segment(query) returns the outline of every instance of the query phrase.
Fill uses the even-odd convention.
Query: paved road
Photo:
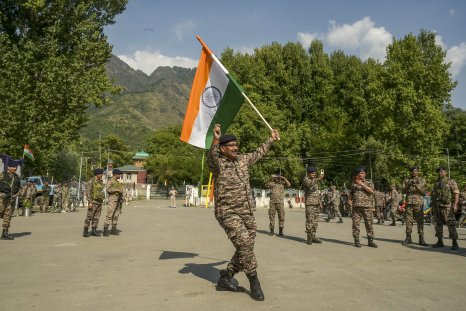
[[[212,209],[198,208],[167,208],[169,201],[137,201],[124,208],[120,220],[121,236],[81,238],[84,215],[82,208],[77,213],[57,214],[36,214],[31,217],[14,217],[12,231],[16,237],[14,241],[0,241],[0,310],[87,310],[348,310],[431,310],[464,309],[466,281],[466,229],[460,229],[460,251],[417,246],[403,247],[400,243],[404,237],[404,228],[375,225],[377,249],[368,248],[364,234],[361,241],[364,245],[360,250],[352,247],[351,224],[347,217],[344,224],[319,222],[318,233],[325,243],[309,246],[304,243],[304,214],[302,210],[286,210],[285,238],[267,236],[268,218],[266,208],[256,211],[259,232],[256,241],[256,254],[259,264],[259,275],[265,295],[265,302],[255,302],[245,293],[215,292],[215,285],[219,273],[233,253],[233,248],[214,218]],[[426,226],[426,240],[429,244],[435,242],[433,228]],[[240,273],[237,277],[239,283],[248,287],[247,277]]]

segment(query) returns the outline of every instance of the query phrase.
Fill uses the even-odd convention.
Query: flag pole
[[[210,190],[212,179],[212,173],[210,173],[209,176],[209,180],[207,189],[206,200],[206,207],[207,209],[209,204],[210,198]]]
[[[196,37],[206,51],[211,55],[213,59],[219,67],[223,70],[225,74],[229,74],[228,70],[227,70],[219,60],[199,36],[196,36]],[[262,115],[250,100],[243,91],[242,93],[243,97],[245,98],[247,102],[251,105],[254,110],[259,116],[266,125],[271,131],[273,130],[269,123],[268,123]]]

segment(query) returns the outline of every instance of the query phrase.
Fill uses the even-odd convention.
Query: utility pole
[[[448,171],[448,178],[450,178],[450,163],[449,152],[449,148],[446,148],[447,154]]]
[[[102,159],[101,146],[101,133],[99,130],[98,134],[99,140],[99,169],[101,166]]]
[[[370,168],[370,179],[373,180],[372,173],[372,164],[371,157],[371,153],[369,150],[369,154]]]

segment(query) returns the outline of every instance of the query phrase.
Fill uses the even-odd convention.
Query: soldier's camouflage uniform
[[[383,223],[384,221],[383,211],[385,207],[385,193],[380,191],[376,191],[374,192],[375,206],[375,213],[376,217],[378,220],[378,222]]]
[[[43,212],[47,212],[48,207],[50,202],[50,195],[51,187],[49,184],[48,186],[44,185],[43,187],[42,198],[40,206],[40,211]]]
[[[332,190],[334,191],[329,191],[327,194],[327,207],[328,219],[330,219],[333,213],[335,217],[338,217],[341,221],[342,217],[339,206],[340,204],[340,192],[337,190]]]
[[[215,216],[217,220],[222,227],[233,244],[236,250],[228,265],[227,269],[235,273],[243,270],[248,275],[252,275],[255,273],[257,266],[256,258],[254,254],[254,245],[256,234],[256,223],[253,213],[256,205],[252,202],[253,198],[249,182],[249,167],[263,157],[270,147],[273,141],[271,138],[267,142],[260,146],[256,151],[246,154],[239,154],[235,160],[231,160],[220,153],[219,145],[212,145],[208,155],[208,162],[215,181],[214,195],[215,199]]]
[[[418,177],[412,177],[405,180],[403,186],[404,192],[406,195],[406,207],[405,211],[406,219],[406,234],[411,236],[414,219],[416,220],[417,226],[417,230],[420,237],[424,235],[423,228],[424,221],[423,220],[423,211],[422,206],[423,202],[423,198],[426,191],[426,182],[422,177],[416,176]]]
[[[390,198],[388,202],[391,206],[390,212],[390,216],[394,224],[396,221],[396,215],[399,205],[399,203],[401,199],[401,197],[397,190],[394,188],[393,187],[390,193]]]
[[[460,193],[459,204],[459,209],[461,210],[461,214],[460,218],[458,222],[458,226],[461,227],[462,227],[463,224],[465,219],[466,219],[466,190],[464,190]]]
[[[0,216],[3,217],[3,223],[2,227],[7,230],[10,226],[12,213],[15,207],[15,195],[17,195],[20,190],[20,177],[15,173],[10,175],[6,170],[0,174]]]
[[[90,203],[92,207],[88,207],[87,214],[84,224],[84,227],[89,227],[92,223],[92,227],[95,228],[98,226],[100,214],[101,214],[102,206],[104,195],[103,191],[104,187],[103,181],[98,179],[94,175],[88,182],[86,186],[86,190],[85,194],[87,199],[88,204]]]
[[[321,197],[319,187],[320,177],[312,178],[305,176],[303,180],[303,187],[305,194],[305,208],[306,224],[305,222],[306,229],[306,233],[311,233],[315,234],[318,226],[319,217],[321,206]]]
[[[363,187],[353,183],[351,189],[350,193],[350,197],[352,201],[352,207],[353,211],[352,218],[352,229],[353,237],[359,238],[360,232],[360,224],[361,218],[365,218],[364,219],[367,235],[368,237],[373,238],[374,236],[373,223],[373,214],[372,209],[374,206],[374,199],[373,194],[366,191]],[[366,179],[361,181],[368,187],[374,190],[374,185],[371,180]]]
[[[34,206],[34,201],[37,191],[35,184],[31,184],[29,185],[27,184],[21,189],[20,196],[23,202],[23,216],[24,214],[24,209],[28,208],[30,209]]]
[[[108,205],[107,214],[106,218],[104,222],[104,227],[108,227],[109,225],[116,226],[118,222],[119,215],[121,214],[123,195],[123,185],[117,180],[113,178],[107,179],[106,187],[108,195]]]
[[[436,236],[443,239],[443,224],[446,223],[448,228],[450,238],[457,240],[458,236],[456,228],[456,221],[455,214],[452,208],[454,201],[455,194],[459,194],[459,190],[456,182],[453,180],[446,177],[437,179],[437,180],[434,184],[432,195],[432,210],[435,221],[435,226]]]
[[[284,227],[285,216],[284,205],[284,189],[286,184],[284,180],[280,179],[278,182],[274,180],[271,181],[266,184],[265,187],[271,190],[270,196],[269,211],[269,228],[272,230],[275,226],[275,215],[278,211],[278,219],[279,227],[282,228]]]

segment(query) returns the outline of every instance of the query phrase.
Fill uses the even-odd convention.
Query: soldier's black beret
[[[113,169],[112,173],[115,175],[116,174],[121,175],[122,173],[122,171],[118,169]]]
[[[353,172],[355,174],[357,174],[361,172],[366,172],[366,168],[363,166],[359,166],[361,167],[357,167]]]
[[[22,160],[15,160],[10,158],[8,159],[7,160],[7,166],[10,167],[16,167],[22,164]]]
[[[318,171],[317,170],[315,167],[310,166],[307,168],[307,172],[309,173]]]
[[[441,167],[438,167],[437,172],[440,172],[441,170],[446,171],[448,170],[443,166],[439,166]]]
[[[411,172],[415,170],[419,170],[419,167],[417,166],[411,166],[410,169]]]
[[[219,144],[222,145],[223,145],[229,142],[233,141],[237,141],[237,140],[236,136],[227,134],[226,135],[222,135],[219,139]]]
[[[94,174],[95,175],[103,174],[104,172],[104,170],[100,168],[96,168],[96,170],[95,168],[93,172]]]

